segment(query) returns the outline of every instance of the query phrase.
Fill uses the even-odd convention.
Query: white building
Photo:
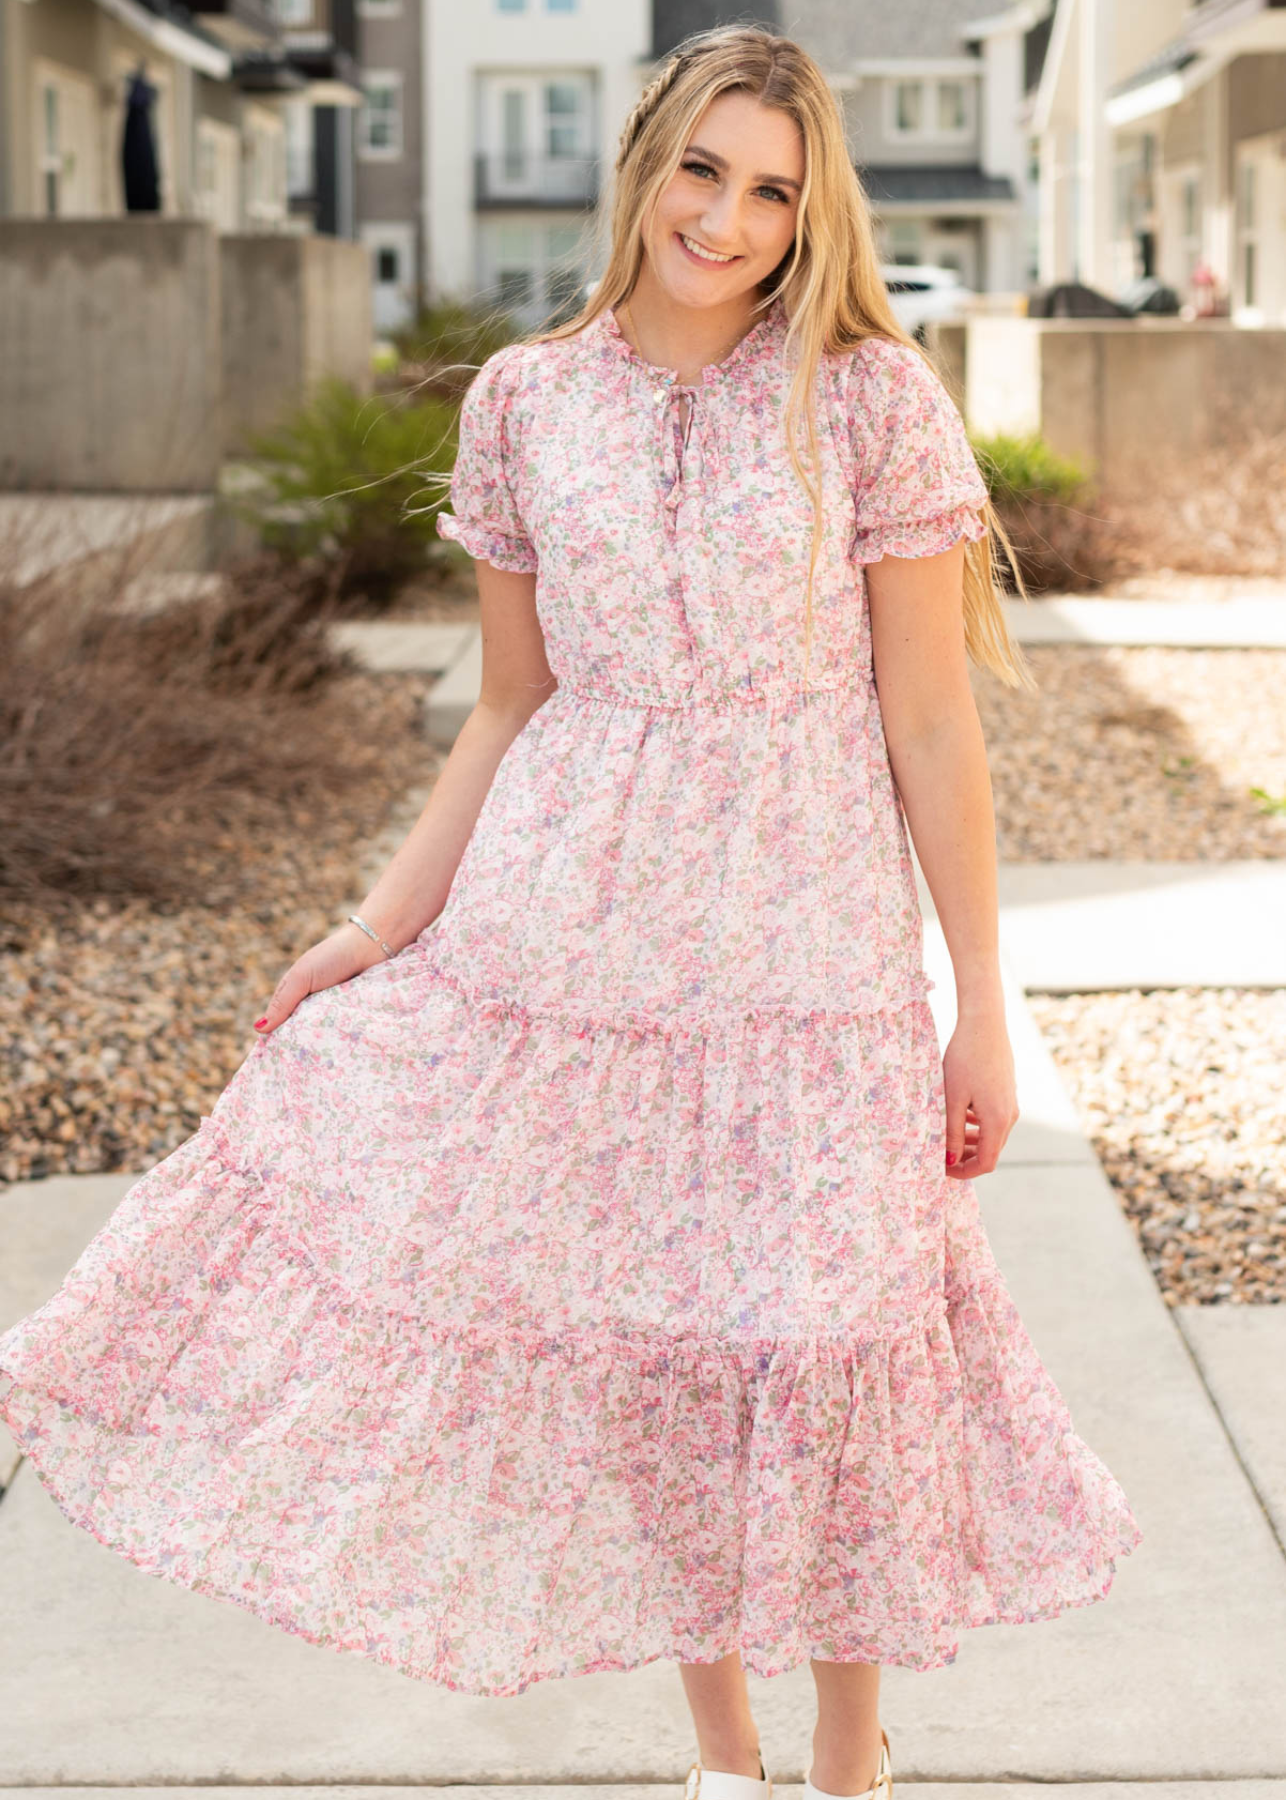
[[[454,7],[429,4],[423,34],[423,92],[431,98],[425,123],[423,184],[429,288],[435,298],[474,296],[512,311],[525,324],[536,323],[564,304],[586,278],[590,221],[600,193],[606,193],[620,131],[651,69],[652,11],[650,0],[476,0]]]
[[[953,269],[967,287],[983,291],[1023,288],[1030,278],[1034,235],[1027,225],[1028,143],[1022,120],[1026,36],[1042,7],[981,0],[918,0],[913,8],[876,0],[782,0],[780,29],[798,40],[820,63],[843,106],[848,144],[874,211],[886,263],[929,263]]]
[[[1043,281],[1078,279],[1109,293],[1117,293],[1139,274],[1155,274],[1201,311],[1214,302],[1241,324],[1286,324],[1286,5],[1277,0],[1059,0],[1032,123],[1041,169],[1040,269]]]

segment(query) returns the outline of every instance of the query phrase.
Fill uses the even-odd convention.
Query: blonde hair
[[[677,168],[696,122],[716,95],[737,89],[791,116],[803,134],[806,172],[792,249],[763,284],[754,312],[761,316],[780,296],[788,321],[786,344],[799,349],[783,419],[792,463],[815,508],[805,612],[806,644],[811,642],[813,583],[823,532],[820,486],[801,459],[796,441],[801,418],[812,468],[819,462],[813,387],[823,353],[848,353],[872,335],[898,342],[933,362],[894,317],[882,277],[868,203],[851,160],[834,94],[817,64],[796,42],[757,26],[727,26],[688,35],[641,94],[622,131],[617,155],[606,266],[586,303],[575,315],[523,341],[535,343],[565,339],[629,296],[644,258],[643,224]],[[1010,686],[1035,687],[1029,666],[1007,630],[993,544],[1002,544],[1019,593],[1026,597],[1010,541],[989,499],[981,509],[988,535],[965,545],[963,604],[966,653]]]

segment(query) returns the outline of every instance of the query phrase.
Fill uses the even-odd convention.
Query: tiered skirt
[[[712,1020],[533,1008],[461,981],[429,932],[394,959],[304,1001],[279,1031],[257,1042],[194,1135],[134,1183],[48,1303],[0,1336],[0,1413],[66,1517],[148,1573],[246,1608],[289,1633],[473,1695],[511,1695],[542,1679],[740,1653],[749,1672],[771,1677],[813,1657],[931,1669],[954,1661],[964,1629],[1039,1620],[1101,1598],[1141,1534],[1119,1484],[1080,1437],[1018,1314],[986,1241],[973,1185],[943,1173],[941,1058],[926,998],[846,1018],[767,1007]]]

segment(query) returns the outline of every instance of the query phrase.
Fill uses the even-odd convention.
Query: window
[[[279,24],[284,27],[305,27],[313,24],[313,0],[271,0],[271,5]]]
[[[402,0],[357,0],[357,16],[370,18],[397,17],[402,14]]]
[[[581,152],[582,139],[581,122],[581,102],[583,89],[570,83],[552,82],[545,85],[546,139],[546,151],[552,157],[575,156]]]
[[[515,14],[525,12],[526,8],[526,0],[496,0],[496,10],[502,13]]]
[[[1258,305],[1257,284],[1257,271],[1256,164],[1248,156],[1237,169],[1237,216],[1241,286],[1240,303],[1249,309]]]
[[[501,98],[502,150],[504,178],[510,181],[521,181],[525,173],[527,94],[523,89],[506,89]]]
[[[894,219],[886,222],[884,232],[886,251],[884,260],[900,265],[914,265],[923,264],[925,260],[923,226],[919,219]]]
[[[593,153],[595,100],[594,83],[579,72],[552,67],[519,75],[480,74],[478,87],[476,173],[479,197],[490,203],[506,200],[545,201],[553,205],[594,204],[597,166]]]
[[[958,141],[973,135],[976,85],[972,79],[960,78],[890,80],[886,85],[885,136],[933,143]]]
[[[310,196],[314,188],[314,174],[313,109],[306,100],[294,99],[283,102],[281,109],[285,133],[287,191],[291,195]]]
[[[960,133],[968,129],[967,105],[964,83],[956,81],[937,82],[937,130],[946,135]]]
[[[899,133],[919,133],[922,128],[923,84],[918,82],[901,82],[895,85],[895,113],[896,127]]]
[[[396,71],[365,71],[362,80],[364,99],[360,114],[358,130],[358,148],[360,156],[372,160],[390,160],[402,155],[402,75]]]
[[[577,5],[577,0],[546,0],[547,10],[552,13],[571,13],[576,11]]]
[[[41,167],[43,182],[44,209],[47,216],[57,216],[59,209],[59,182],[62,166],[59,147],[58,106],[58,91],[54,85],[48,84],[43,87],[43,121]]]
[[[244,208],[248,223],[278,222],[284,218],[286,207],[286,157],[283,125],[278,115],[264,106],[246,107],[243,122],[245,141],[244,187]]]
[[[573,224],[499,220],[482,236],[483,280],[487,300],[533,324],[573,305],[579,299],[585,279],[581,228]]]
[[[382,283],[397,282],[400,278],[400,265],[398,253],[395,247],[386,245],[378,248],[376,258],[376,280]]]

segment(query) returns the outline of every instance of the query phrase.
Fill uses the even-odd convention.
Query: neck
[[[751,290],[717,306],[694,307],[681,304],[656,282],[645,264],[628,299],[623,326],[635,350],[649,362],[676,373],[682,382],[693,383],[705,366],[721,362],[764,315],[754,309],[763,297]],[[621,305],[616,310],[620,321]]]

